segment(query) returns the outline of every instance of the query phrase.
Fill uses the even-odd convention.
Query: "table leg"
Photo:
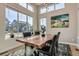
[[[25,51],[24,55],[26,56],[26,43],[25,46]]]

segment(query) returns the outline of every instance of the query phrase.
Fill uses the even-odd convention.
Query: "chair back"
[[[49,49],[50,56],[55,55],[55,48],[57,43],[58,45],[58,41],[60,34],[60,33],[59,31],[57,35],[54,35],[53,40],[52,38],[52,42],[50,46],[50,51]]]
[[[23,35],[24,37],[28,37],[32,35],[32,33],[30,32],[24,32]]]
[[[58,32],[57,35],[59,39],[59,37],[61,32]]]
[[[40,31],[35,31],[35,35],[40,35]]]
[[[57,35],[57,40],[56,40],[58,43],[59,37],[61,32],[58,32]]]
[[[60,32],[58,32],[57,35],[57,39],[56,39],[54,44],[55,50],[54,55],[58,55],[58,42],[60,34]]]
[[[54,53],[54,50],[55,42],[57,39],[57,35],[54,35],[53,39],[52,40],[52,44],[51,42],[49,53],[51,57]]]

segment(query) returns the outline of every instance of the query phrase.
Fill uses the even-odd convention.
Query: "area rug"
[[[72,56],[72,52],[71,52],[70,45],[66,44],[59,43],[58,45],[60,46],[58,47],[58,53],[56,54],[56,56]],[[14,53],[11,56],[24,56],[25,50],[23,49]],[[30,49],[30,47],[28,48],[28,51],[29,53],[27,53],[27,56],[35,56],[34,54],[31,55],[32,49]],[[47,56],[41,53],[39,56]],[[30,52],[29,51],[30,51]],[[29,54],[30,53],[30,54]]]
[[[59,44],[58,49],[58,53],[56,53],[56,56],[72,56],[72,54],[69,44],[65,44],[59,43],[58,46]],[[40,56],[47,56],[47,55],[40,53]]]
[[[58,53],[59,51],[58,55],[61,56],[72,56],[72,54],[69,44],[65,44],[59,43]]]

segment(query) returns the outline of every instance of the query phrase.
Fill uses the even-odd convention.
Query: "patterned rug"
[[[70,49],[70,46],[68,44],[62,44],[62,43],[59,43],[58,53],[57,56],[72,56],[71,49]],[[24,53],[25,53],[25,49],[19,50],[15,52],[10,54],[10,56],[24,56]],[[35,56],[35,55],[33,55],[34,53],[32,51],[34,51],[31,49],[31,47],[27,47],[27,50],[26,53],[27,53],[27,56]],[[40,56],[46,56],[47,55],[41,54]],[[28,51],[28,52],[27,52]]]
[[[57,52],[56,56],[72,56],[72,53],[69,45],[67,44],[65,44],[59,43],[58,50],[58,54]],[[41,56],[47,56],[41,53],[40,54],[40,55]]]
[[[72,54],[69,44],[65,44],[59,43],[59,49],[58,50],[59,54],[57,55],[62,56],[72,56]]]

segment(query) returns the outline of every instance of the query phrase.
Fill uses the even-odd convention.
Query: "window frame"
[[[18,3],[21,7],[26,8],[27,8],[27,3]],[[25,4],[25,6],[22,5]]]
[[[28,11],[34,12],[34,8],[33,8],[32,4],[28,3],[18,3],[21,7],[25,7],[23,8],[30,10]],[[26,7],[22,5],[20,4],[26,4]],[[32,9],[29,8],[30,6],[31,8]]]
[[[25,15],[26,14],[20,13],[20,12],[18,13],[18,20],[20,21],[18,23],[25,22],[25,24],[27,23],[27,15]],[[25,19],[24,21],[21,21],[20,18],[22,19],[23,17],[26,17],[24,18]],[[25,32],[25,30],[24,31],[21,31],[21,32]],[[27,26],[27,25],[24,25]],[[22,16],[20,17],[20,16]],[[19,29],[20,30],[20,28]],[[19,24],[18,24],[19,25]],[[19,31],[20,32],[20,31]]]
[[[42,7],[41,9],[40,7],[40,14],[46,13],[47,12],[47,8],[46,7]],[[42,13],[42,11],[43,11],[43,12]]]
[[[31,20],[32,20],[32,29],[33,29],[33,17],[29,15],[27,17],[28,19],[27,21],[28,21],[29,24],[29,21],[28,20],[30,19],[29,17],[31,17],[32,19]],[[30,27],[28,28],[28,31],[31,31],[29,30],[30,29]],[[28,26],[30,26],[28,25]],[[33,31],[32,31],[33,32]]]
[[[54,11],[55,9],[55,5],[53,4],[51,4],[47,6],[47,11],[48,12]],[[48,9],[49,8],[50,8],[53,7],[53,9],[49,10]]]
[[[39,25],[40,31],[41,29],[41,20],[46,19],[44,20],[46,20],[45,23],[46,21],[46,25],[44,25],[47,29],[47,18],[45,17],[40,18],[40,19],[39,23],[40,21]],[[42,21],[42,23],[43,23],[43,22]]]
[[[46,7],[40,7],[39,13],[42,14],[50,12],[57,10],[59,10],[65,8],[65,5],[65,3],[53,3],[55,4],[51,4]],[[63,4],[64,6],[64,7],[62,7],[58,9],[56,9],[56,5],[58,4]],[[48,11],[48,7],[52,7],[50,6],[54,5],[53,9],[54,8],[55,9]],[[40,11],[44,8],[46,8],[46,10],[47,11],[43,12]]]
[[[28,10],[31,10],[29,11],[34,12],[34,8],[33,8],[32,4],[27,3],[29,4],[27,6]],[[31,9],[28,8],[31,7]]]
[[[27,16],[30,16],[20,12],[16,11],[15,9],[12,9],[12,8],[7,7],[5,8],[5,20],[6,20],[6,9],[10,10],[9,9],[11,10],[17,12],[17,32],[16,33],[21,31],[19,31],[19,21],[21,20],[19,19],[20,17],[19,14],[25,15],[26,16],[26,21],[25,22],[28,22],[28,17]],[[33,26],[33,20],[32,20],[32,26]],[[7,31],[8,33],[11,33],[11,32]],[[32,17],[32,19],[34,18],[31,16],[30,17]],[[29,30],[27,30],[28,32]],[[22,32],[24,32],[23,30]],[[13,33],[15,33],[14,31]],[[6,21],[5,22],[6,23]],[[11,14],[12,14],[12,13]],[[27,25],[26,25],[27,26]],[[29,27],[29,26],[28,27]],[[6,28],[5,28],[6,29]],[[6,31],[6,30],[5,31]]]
[[[6,7],[5,10],[5,23],[6,25],[6,20],[9,15],[7,16],[6,12],[7,14],[7,10],[9,13],[11,12],[14,12],[16,13],[16,20],[17,22],[18,20],[17,16],[18,12],[17,11],[11,8]],[[17,33],[18,32],[18,28],[17,25],[18,25],[16,21],[16,23],[16,29],[14,33],[16,32]],[[12,26],[12,31],[7,31],[8,33],[11,32],[9,33],[13,32],[13,28]],[[10,26],[12,24],[7,25]],[[12,14],[14,13],[11,13]],[[6,26],[5,25],[5,27],[6,27]],[[6,29],[5,30],[6,32]],[[9,28],[9,30],[10,30],[10,29]],[[10,12],[9,12],[9,11],[10,11]]]
[[[56,3],[55,6],[55,10],[59,10],[65,8],[65,3]],[[63,4],[63,7],[57,8],[59,5],[57,4]],[[58,6],[57,7],[57,5],[58,5]]]

